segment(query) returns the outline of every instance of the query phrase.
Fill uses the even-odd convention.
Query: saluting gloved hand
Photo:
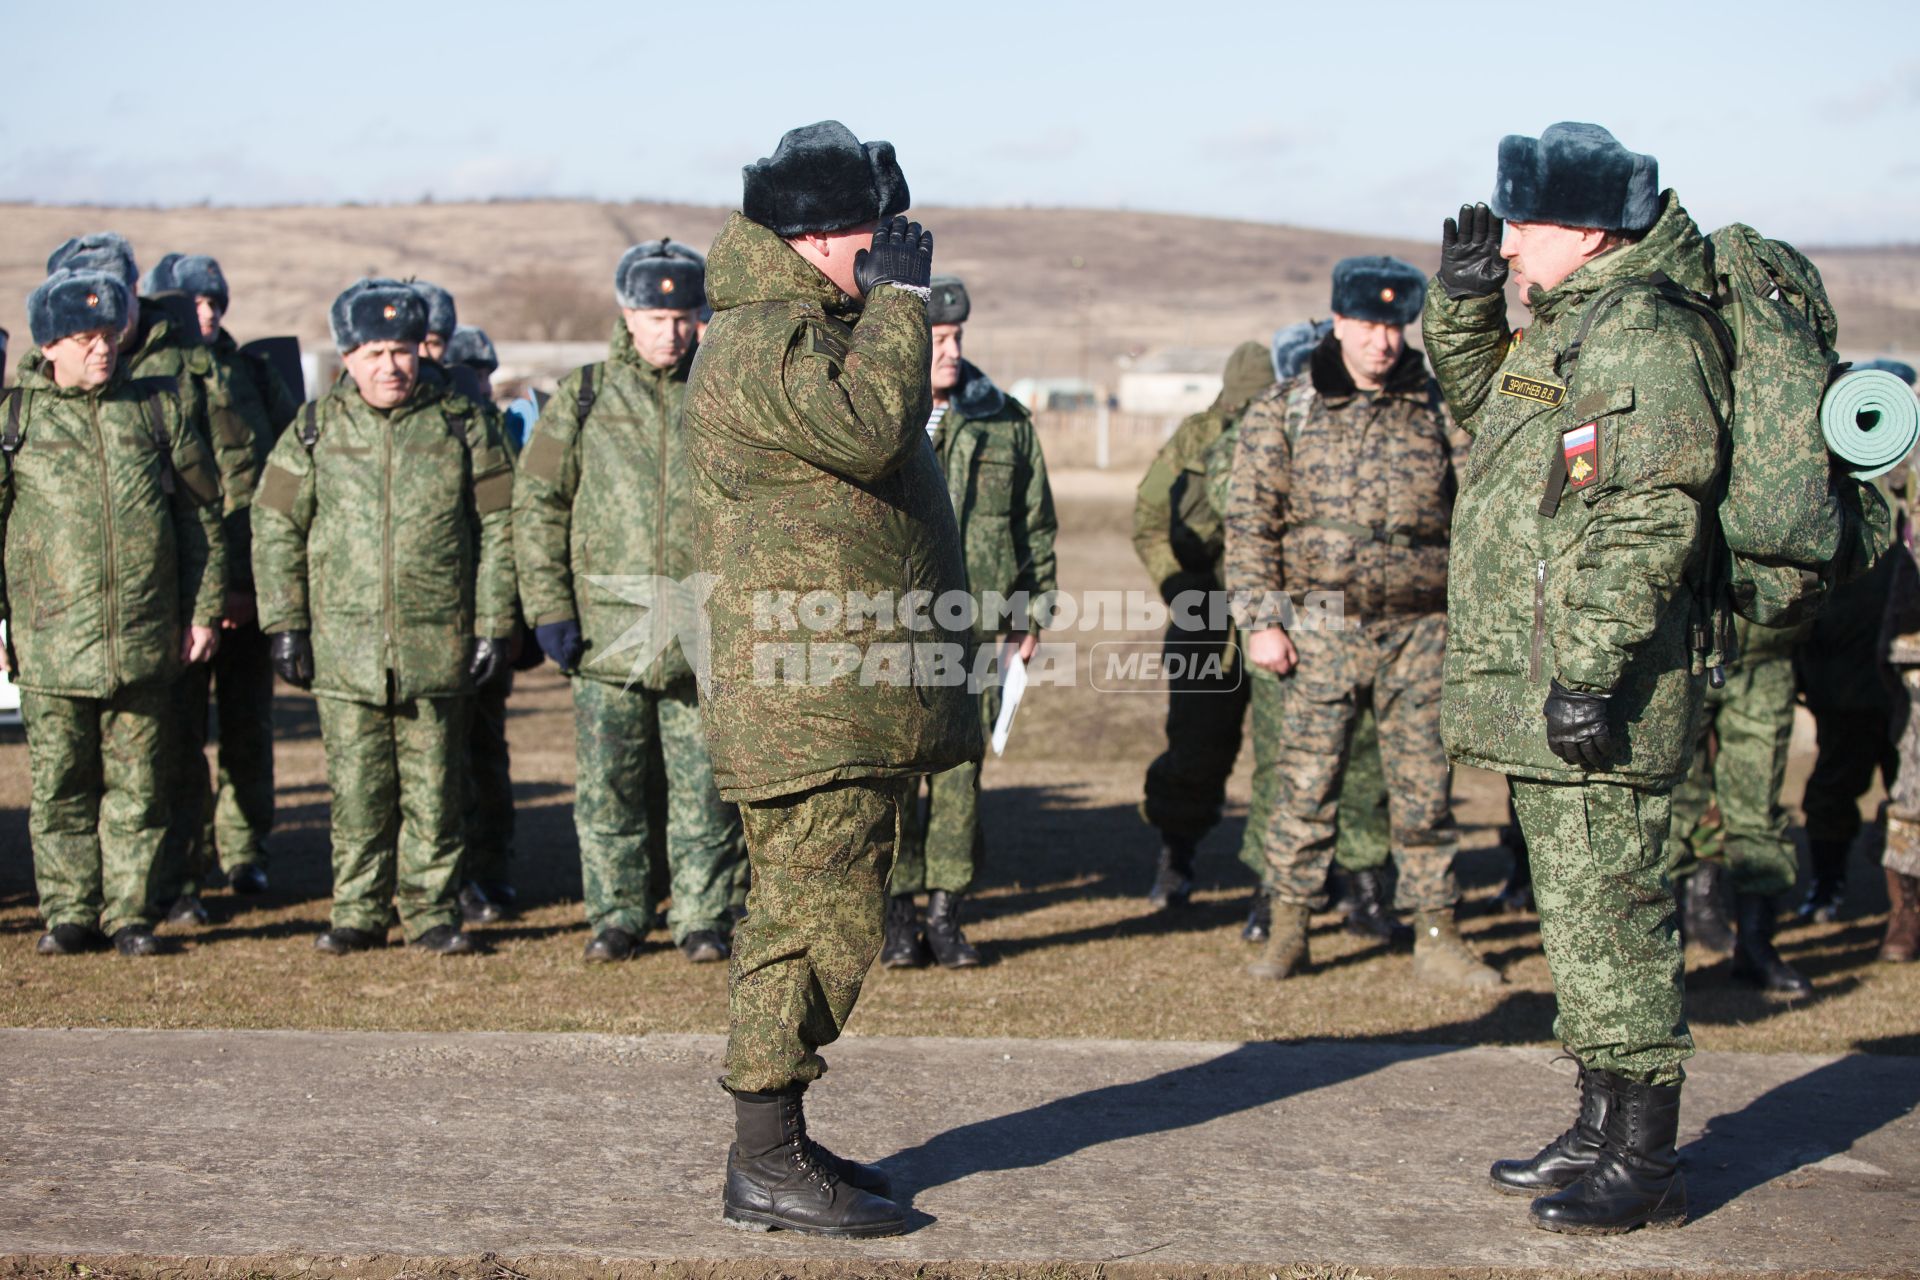
[[[921,291],[924,297],[930,289],[933,234],[902,215],[881,222],[874,234],[871,248],[859,250],[854,257],[855,280],[863,295],[870,297],[879,285],[890,283]]]
[[[570,674],[576,670],[584,653],[584,641],[579,623],[573,618],[541,625],[535,628],[535,638],[541,650],[565,673]]]
[[[476,688],[482,688],[492,685],[509,669],[509,639],[505,637],[475,637],[469,665],[469,674]]]
[[[1504,287],[1509,271],[1507,262],[1500,253],[1504,224],[1484,203],[1462,206],[1457,219],[1449,218],[1444,222],[1441,264],[1437,276],[1450,297],[1455,300],[1494,294]]]
[[[301,629],[273,633],[269,638],[271,665],[280,678],[293,687],[304,690],[310,688],[314,678],[313,652],[309,632]]]
[[[1608,718],[1609,695],[1588,694],[1568,690],[1555,679],[1550,682],[1550,693],[1544,705],[1547,728],[1548,745],[1555,755],[1570,764],[1593,770],[1605,769],[1613,744]]]

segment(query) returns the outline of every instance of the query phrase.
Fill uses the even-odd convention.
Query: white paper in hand
[[[992,733],[991,746],[996,757],[1003,755],[1015,715],[1028,682],[1025,665],[1019,656],[1017,642],[1006,641],[1003,648],[1002,665],[1001,707]]]

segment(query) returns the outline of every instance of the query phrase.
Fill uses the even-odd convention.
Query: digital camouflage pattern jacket
[[[240,441],[246,441],[249,464],[243,469],[234,467],[222,474],[227,493],[226,531],[230,556],[230,585],[237,590],[252,590],[250,507],[255,486],[276,440],[300,408],[291,391],[269,361],[241,352],[236,341],[223,327],[206,346],[218,373],[211,385],[209,420],[214,440],[231,441],[234,454]]]
[[[92,391],[58,387],[43,359],[22,368],[18,387],[0,395],[0,428],[19,439],[0,474],[0,618],[8,622],[10,645],[19,662],[13,679],[24,689],[70,697],[108,698],[127,685],[179,675],[183,627],[214,624],[225,610],[226,554],[219,521],[221,490],[212,460],[201,438],[188,424],[181,398],[172,379],[135,379],[123,365],[105,385]]]
[[[963,362],[962,379],[934,436],[935,451],[944,472],[964,547],[968,587],[977,597],[992,591],[1008,598],[1024,592],[1030,613],[1057,590],[1055,543],[1057,520],[1040,443],[1030,415],[970,362]]]
[[[515,557],[523,609],[535,627],[575,618],[587,644],[578,675],[625,685],[635,674],[632,655],[618,645],[648,613],[648,605],[633,600],[633,587],[594,579],[664,577],[683,582],[695,572],[693,486],[684,448],[680,418],[692,354],[672,368],[656,368],[637,354],[624,319],[615,319],[608,360],[568,374],[540,414],[521,458],[514,499]],[[633,683],[656,691],[693,673],[677,637],[639,673]],[[582,421],[582,385],[588,385],[590,405]]]
[[[511,540],[512,467],[496,416],[424,376],[406,403],[385,413],[366,404],[350,377],[343,375],[327,396],[302,410],[274,448],[253,501],[254,572],[261,629],[311,631],[316,694],[377,705],[472,692],[467,670],[472,636],[505,637],[513,630],[515,596]]]
[[[1306,371],[1256,398],[1238,425],[1225,520],[1226,590],[1251,599],[1250,630],[1282,623],[1274,593],[1289,592],[1297,608],[1305,592],[1342,592],[1347,625],[1406,619],[1445,611],[1448,575],[1448,533],[1456,484],[1448,417],[1419,350],[1406,347],[1377,392],[1360,392],[1345,368],[1338,340],[1330,334],[1316,348]]]
[[[709,601],[712,669],[703,704],[718,785],[726,799],[749,801],[789,794],[848,778],[906,776],[939,771],[978,757],[982,743],[974,696],[963,683],[901,673],[923,645],[968,651],[972,636],[915,609],[907,593],[939,595],[966,587],[962,547],[946,479],[928,441],[931,339],[923,299],[905,289],[883,286],[864,305],[848,297],[770,231],[735,213],[715,241],[707,265],[707,288],[716,313],[689,379],[683,421],[694,483],[701,568],[716,579]],[[820,680],[773,678],[767,644],[806,644]],[[814,628],[786,629],[778,602],[817,591],[827,598]],[[891,597],[895,610],[888,617],[843,616],[853,593]],[[833,664],[850,656],[872,669],[835,676]]]
[[[1599,318],[1573,364],[1561,361],[1592,299],[1610,285],[1661,271],[1688,290],[1709,288],[1706,241],[1670,190],[1648,235],[1587,262],[1553,290],[1533,290],[1531,324],[1521,333],[1509,331],[1504,294],[1453,301],[1435,280],[1425,303],[1424,338],[1448,405],[1473,438],[1454,517],[1443,725],[1449,751],[1458,761],[1537,780],[1578,780],[1591,776],[1548,750],[1542,709],[1551,678],[1576,691],[1607,694],[1617,748],[1605,780],[1657,787],[1674,785],[1688,769],[1704,680],[1690,634],[1706,609],[1694,593],[1702,559],[1703,511],[1713,492],[1732,393],[1715,336],[1704,318],[1649,289],[1633,291]]]

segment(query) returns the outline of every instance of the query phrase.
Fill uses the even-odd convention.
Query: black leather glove
[[[1510,269],[1500,254],[1504,225],[1485,203],[1461,206],[1457,219],[1449,217],[1444,223],[1441,262],[1437,276],[1450,298],[1457,299],[1495,294],[1504,287]]]
[[[1544,706],[1548,744],[1553,753],[1567,763],[1593,770],[1606,769],[1613,744],[1608,718],[1609,696],[1574,692],[1563,687],[1557,680],[1553,680]]]
[[[500,678],[511,667],[508,660],[509,640],[505,637],[477,637],[474,641],[469,667],[469,673],[476,688],[487,687]]]
[[[859,250],[855,257],[855,280],[863,295],[869,297],[880,284],[893,283],[921,290],[930,289],[933,234],[901,215],[881,222],[875,232],[870,249]]]
[[[293,687],[304,690],[311,688],[314,677],[313,652],[309,633],[304,630],[290,630],[271,634],[269,638],[271,665],[280,678]]]

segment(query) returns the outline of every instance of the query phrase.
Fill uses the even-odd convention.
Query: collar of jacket
[[[976,420],[996,416],[1006,405],[1006,396],[978,367],[963,359],[961,365],[961,382],[949,399],[949,412],[964,420]]]
[[[1577,314],[1591,298],[1616,283],[1662,272],[1681,286],[1698,293],[1709,293],[1713,286],[1710,248],[1699,227],[1681,205],[1671,188],[1661,195],[1660,212],[1653,227],[1637,242],[1622,245],[1586,262],[1550,291],[1534,286],[1529,293],[1530,310],[1536,324],[1549,324],[1562,315]]]
[[[716,314],[735,307],[767,302],[810,304],[850,324],[861,314],[862,302],[847,295],[771,231],[736,212],[731,214],[714,242],[707,259],[706,282],[708,298]]]
[[[685,381],[698,347],[697,341],[690,346],[687,352],[676,365],[663,369],[640,356],[633,343],[632,336],[623,316],[616,315],[609,344],[608,363],[626,365],[647,376]]]
[[[136,341],[122,355],[131,360],[168,347],[190,348],[205,345],[200,338],[197,314],[190,299],[178,293],[139,298],[140,325]]]
[[[229,332],[222,326],[218,330],[215,336],[205,343],[217,354],[230,357],[238,353],[239,345]]]
[[[1337,406],[1360,393],[1345,365],[1337,338],[1330,332],[1316,347],[1310,358],[1309,373],[1315,393],[1331,406]],[[1423,353],[1410,345],[1405,347],[1387,374],[1379,394],[1411,398],[1425,396],[1427,377]]]

